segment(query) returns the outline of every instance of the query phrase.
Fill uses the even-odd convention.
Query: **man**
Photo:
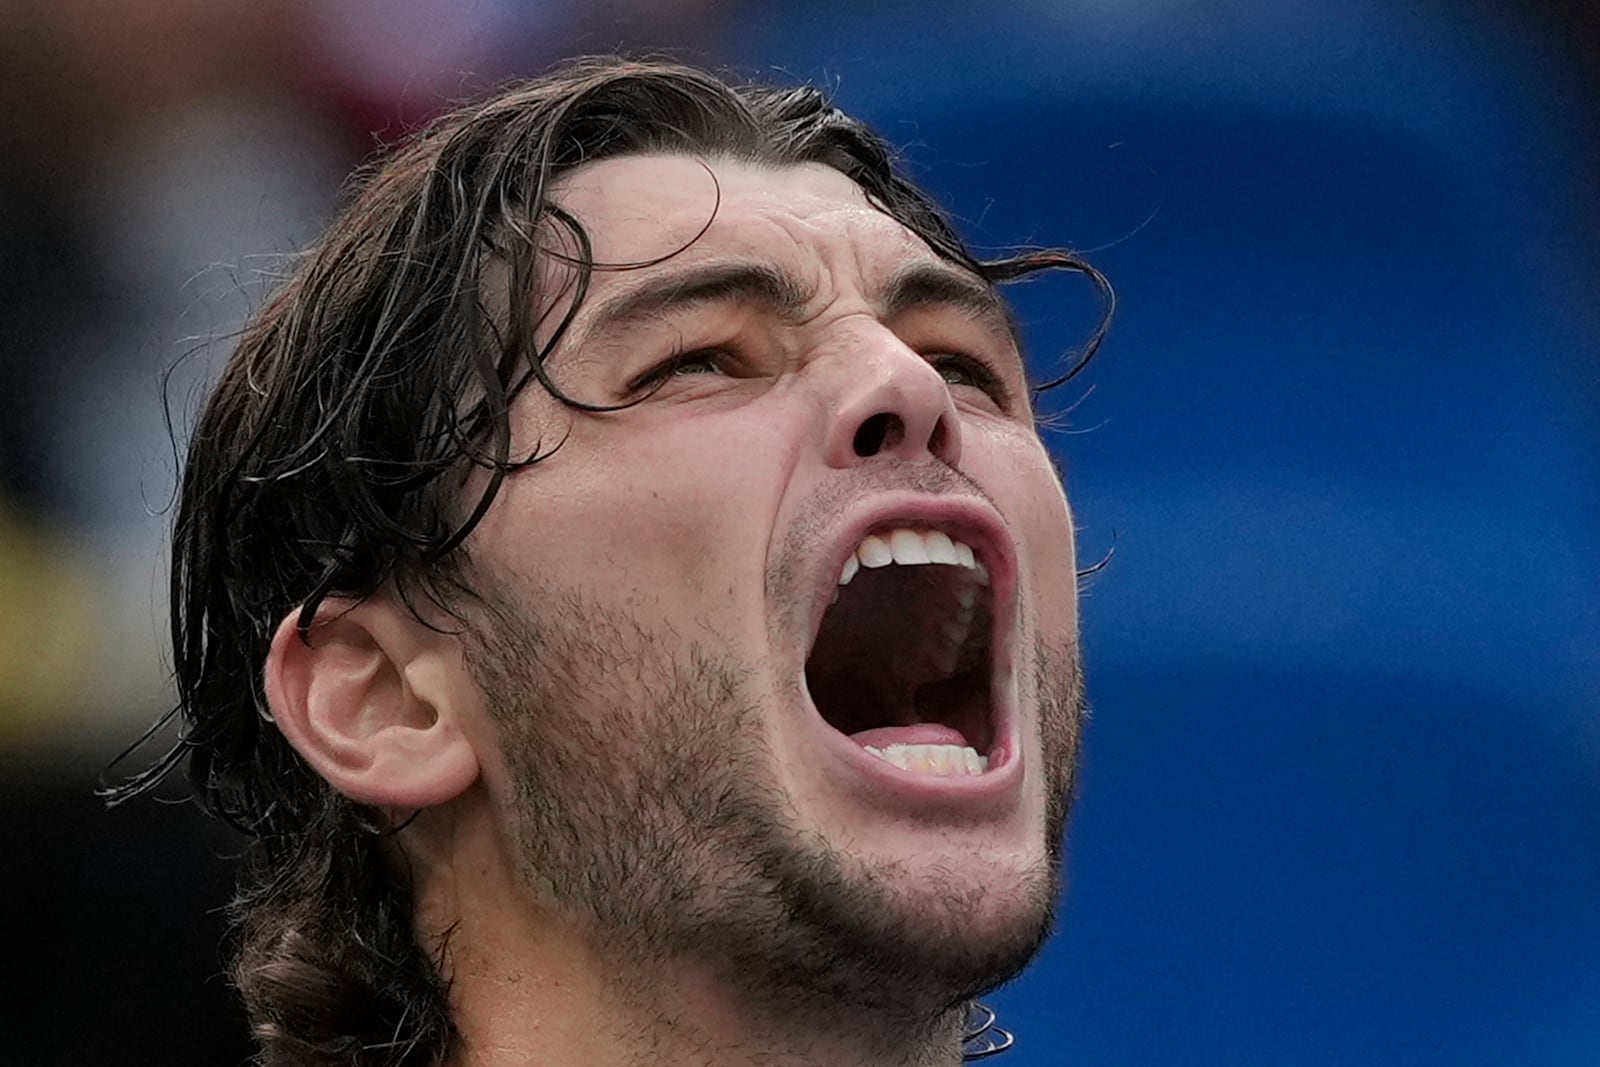
[[[1017,974],[1046,936],[1060,882],[1061,842],[1083,712],[1071,513],[1038,433],[1017,336],[994,284],[1051,266],[1099,275],[1064,251],[976,262],[927,198],[893,173],[883,142],[809,89],[734,88],[704,73],[669,65],[587,60],[442,119],[374,172],[343,216],[246,332],[194,432],[175,525],[173,632],[185,741],[150,778],[184,758],[206,804],[257,838],[255,861],[235,904],[240,936],[233,971],[268,1064],[947,1064],[961,1060],[971,998]]]

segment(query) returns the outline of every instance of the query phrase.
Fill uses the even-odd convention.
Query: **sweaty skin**
[[[1014,973],[1041,939],[1059,886],[1059,835],[1081,714],[1072,515],[1035,426],[1022,361],[1004,314],[956,297],[894,299],[907,272],[959,274],[833,169],[652,155],[591,163],[559,181],[553,198],[584,223],[598,263],[655,265],[597,272],[571,330],[546,366],[567,395],[592,403],[640,402],[609,414],[579,412],[530,387],[513,411],[517,452],[561,447],[511,478],[467,545],[471,576],[488,600],[461,645],[458,718],[482,770],[465,792],[419,817],[399,840],[416,876],[424,944],[450,933],[446,965],[465,1064],[814,1063],[953,1062],[951,995]],[[1005,679],[1015,731],[1005,770],[970,779],[915,779],[882,770],[821,719],[805,691],[805,661],[843,557],[866,526],[904,515],[906,524],[965,523],[990,531],[1007,563]],[[891,431],[864,444],[863,424],[885,414]],[[544,293],[571,280],[547,266]]]

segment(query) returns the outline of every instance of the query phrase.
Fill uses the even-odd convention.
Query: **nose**
[[[947,384],[935,368],[886,329],[879,326],[840,355],[838,401],[828,433],[826,456],[831,467],[846,468],[882,457],[913,462],[935,458],[953,467],[960,462],[962,448],[960,420]]]

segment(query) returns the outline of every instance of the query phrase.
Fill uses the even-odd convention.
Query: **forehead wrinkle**
[[[853,197],[832,203],[782,204],[796,215],[770,217],[770,203],[754,205],[758,220],[776,224],[784,250],[759,247],[730,217],[720,217],[694,244],[678,250],[684,261],[668,259],[637,270],[644,280],[616,287],[634,268],[596,270],[615,280],[605,288],[621,290],[590,297],[563,348],[580,347],[602,336],[707,305],[740,304],[766,309],[791,325],[803,324],[823,309],[812,306],[834,286],[825,280],[838,269],[835,260],[841,252],[854,261],[855,288],[881,322],[917,308],[950,307],[1009,341],[1021,352],[1020,332],[1008,304],[987,281],[936,257],[905,225],[868,200],[858,186],[844,178]],[[821,272],[807,284],[792,268],[802,263]],[[730,242],[738,246],[719,256],[703,245]],[[737,209],[730,195],[721,204],[724,214]],[[896,270],[885,259],[901,259]]]

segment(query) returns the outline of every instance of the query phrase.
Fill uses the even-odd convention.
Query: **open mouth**
[[[806,666],[806,681],[814,703],[826,723],[875,756],[906,771],[935,776],[977,776],[988,772],[996,746],[993,652],[994,598],[986,568],[968,545],[940,530],[918,527],[882,528],[866,536],[844,563],[835,600],[827,610]]]

